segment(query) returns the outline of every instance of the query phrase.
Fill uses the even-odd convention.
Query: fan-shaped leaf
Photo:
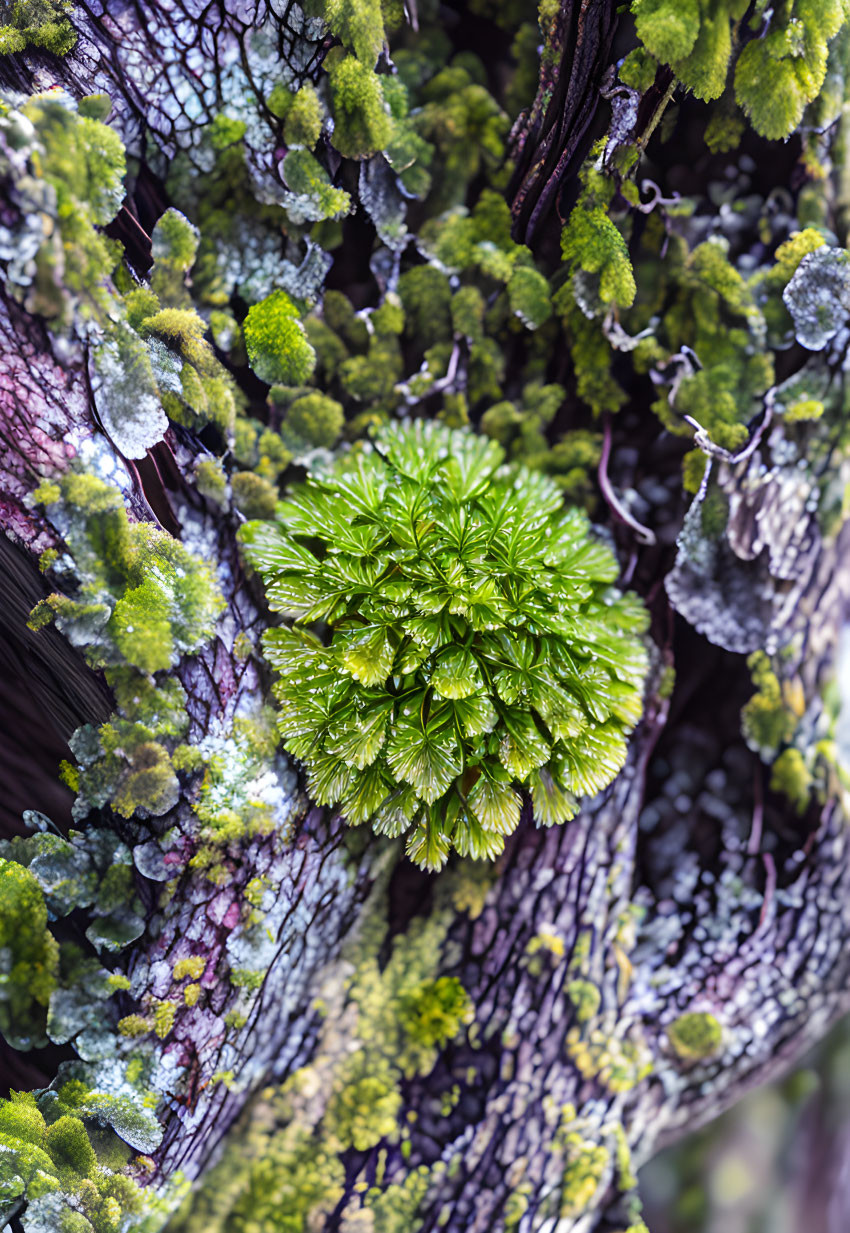
[[[479,778],[470,793],[468,799],[469,807],[486,830],[504,835],[508,835],[514,831],[519,822],[521,805],[520,798],[509,782],[499,782],[484,772]]]
[[[531,789],[534,816],[539,825],[548,826],[562,823],[573,818],[577,811],[577,802],[575,796],[558,784],[548,767],[542,767],[529,775],[529,785]]]
[[[461,699],[466,698],[480,691],[483,686],[478,665],[469,650],[449,650],[440,655],[431,679],[431,684],[441,697],[449,699]]]
[[[461,755],[452,736],[420,727],[416,722],[399,722],[388,740],[386,754],[390,767],[395,775],[415,788],[424,801],[432,803],[445,793],[462,769]]]
[[[372,628],[367,632],[347,639],[341,654],[341,662],[347,671],[364,685],[371,686],[385,683],[392,668],[395,651],[385,627]]]

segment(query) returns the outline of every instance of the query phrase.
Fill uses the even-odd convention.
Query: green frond
[[[278,673],[279,729],[286,749],[306,764],[309,792],[318,803],[333,805],[352,823],[369,821],[380,835],[408,835],[408,854],[428,868],[439,868],[452,848],[462,855],[493,859],[519,823],[523,789],[530,793],[539,823],[547,826],[574,817],[579,796],[595,793],[618,773],[625,756],[625,735],[639,719],[647,656],[641,640],[647,620],[639,603],[610,589],[618,567],[609,549],[594,539],[585,514],[564,508],[561,490],[549,477],[506,465],[498,442],[433,421],[379,427],[371,444],[320,465],[277,506],[274,522],[247,524],[240,535],[247,560],[264,576],[268,601],[294,622],[267,632],[264,651]]]

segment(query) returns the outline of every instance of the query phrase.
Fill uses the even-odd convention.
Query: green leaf
[[[313,758],[308,764],[308,786],[311,797],[317,804],[336,805],[348,792],[354,780],[354,773],[344,761],[330,754]]]
[[[498,443],[487,438],[470,433],[455,433],[452,445],[452,452],[445,469],[446,484],[457,502],[467,502],[487,489],[494,472],[504,459],[504,451]]]
[[[580,796],[593,795],[609,783],[619,772],[625,764],[627,748],[621,729],[613,722],[589,729],[578,737],[561,743],[556,749],[553,761],[553,772],[557,780],[569,790]]]
[[[427,820],[417,826],[410,836],[406,846],[406,853],[413,862],[421,867],[433,872],[439,871],[448,859],[450,844],[448,839],[442,832],[438,821],[429,816]]]
[[[413,480],[418,485],[424,485],[441,463],[448,457],[453,440],[451,432],[444,426],[434,421],[421,419],[405,426],[405,432],[399,432],[393,427],[382,428],[374,435],[374,444],[383,456],[401,475]]]
[[[327,741],[327,751],[361,770],[373,763],[384,743],[387,723],[392,706],[391,699],[356,718],[351,722],[336,729]]]
[[[350,824],[355,824],[367,821],[371,816],[386,799],[393,785],[379,764],[373,764],[365,770],[354,775],[352,782],[339,806],[340,812]]]
[[[272,609],[294,617],[306,617],[310,614],[310,619],[315,620],[329,616],[340,601],[339,592],[329,594],[322,579],[315,579],[299,574],[275,574],[267,584],[266,592],[269,605]]]
[[[455,699],[452,704],[455,717],[460,726],[464,736],[469,739],[489,733],[494,729],[498,721],[498,714],[489,697],[483,693],[479,693],[463,699]]]
[[[539,825],[549,826],[566,822],[574,817],[578,808],[575,796],[558,784],[548,767],[542,767],[529,775],[529,785],[531,789],[534,816]]]
[[[505,843],[505,833],[484,829],[476,816],[463,811],[460,816],[452,834],[452,845],[462,857],[493,860],[503,852]]]
[[[537,728],[531,716],[515,707],[506,708],[505,717],[506,734],[499,745],[499,757],[503,767],[520,780],[524,780],[530,771],[540,766],[548,760],[550,752],[549,745]]]
[[[334,476],[333,486],[336,495],[342,500],[343,506],[347,508],[349,522],[354,515],[371,520],[376,514],[382,503],[386,489],[387,475],[385,466],[379,456],[373,454],[358,453],[354,463],[341,473]]]
[[[251,565],[265,575],[291,571],[314,572],[320,568],[320,563],[313,554],[286,535],[273,523],[265,521],[246,522],[239,530],[239,538],[247,559]]]
[[[385,683],[391,671],[395,652],[385,626],[367,628],[367,631],[353,636],[336,634],[333,646],[335,651],[340,644],[340,661],[347,671],[364,685],[373,686]]]
[[[403,720],[398,722],[387,743],[386,756],[393,773],[416,789],[423,800],[431,804],[444,794],[462,770],[462,757],[451,734],[437,732],[431,727],[423,729],[417,720]]]
[[[469,795],[468,802],[470,808],[486,830],[499,833],[504,836],[513,832],[520,821],[521,804],[520,798],[509,782],[500,781],[485,773],[479,777]]]
[[[372,825],[375,832],[392,838],[398,837],[407,830],[421,804],[419,796],[414,789],[406,786],[394,790],[379,806],[372,820]]]
[[[448,699],[463,699],[480,692],[482,688],[482,682],[478,665],[473,656],[468,650],[449,650],[439,656],[431,681],[433,687],[441,697]]]

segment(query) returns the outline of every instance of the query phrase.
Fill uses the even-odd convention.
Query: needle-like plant
[[[264,576],[269,604],[293,623],[267,632],[263,647],[280,677],[275,686],[283,746],[306,765],[312,799],[338,808],[350,823],[370,822],[375,831],[392,836],[408,833],[407,852],[417,864],[437,870],[453,848],[463,855],[494,858],[519,822],[523,788],[530,790],[535,818],[545,826],[573,818],[578,797],[598,792],[624,765],[627,733],[639,719],[647,656],[641,639],[646,613],[638,601],[611,588],[619,571],[613,553],[593,536],[584,513],[565,507],[557,485],[539,474],[504,464],[504,451],[493,441],[431,422],[380,429],[371,445],[341,457],[297,487],[278,507],[275,521],[249,523],[242,531],[248,559]]]

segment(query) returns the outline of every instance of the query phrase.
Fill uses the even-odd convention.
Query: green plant
[[[278,673],[279,725],[285,748],[307,765],[310,795],[319,803],[337,806],[351,824],[369,821],[379,834],[408,835],[407,852],[415,862],[439,869],[453,847],[464,856],[495,857],[520,820],[520,788],[530,788],[536,819],[545,826],[573,818],[579,796],[595,793],[612,780],[625,761],[625,735],[639,719],[647,656],[640,638],[646,615],[638,602],[611,589],[619,568],[612,552],[593,538],[583,512],[563,508],[560,490],[549,479],[516,466],[502,466],[505,451],[496,443],[437,423],[380,428],[372,443],[317,471],[279,506],[275,523],[250,523],[241,531],[248,559],[266,578],[268,602],[294,623],[268,632],[263,646]]]

